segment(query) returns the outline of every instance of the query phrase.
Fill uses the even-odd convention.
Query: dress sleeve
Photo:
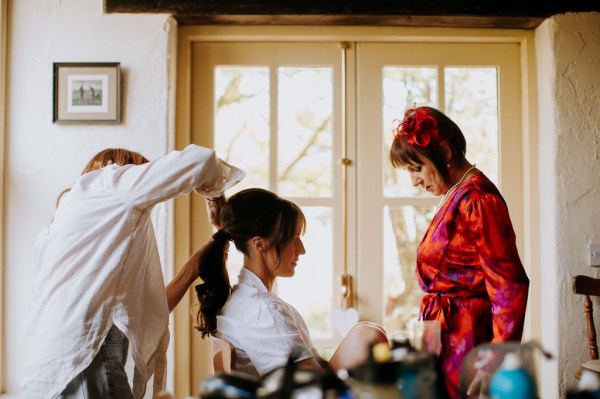
[[[192,144],[180,151],[173,151],[148,163],[141,165],[127,165],[123,167],[106,168],[104,179],[107,185],[125,200],[132,204],[143,208],[151,206],[183,194],[187,194],[193,190],[200,195],[211,197],[217,197],[223,194],[225,190],[239,182],[245,175],[243,171],[218,158],[214,150]]]
[[[529,280],[522,265],[517,251],[515,235],[510,219],[507,207],[503,199],[499,195],[476,192],[472,192],[462,206],[475,243],[479,251],[480,262],[484,275],[486,288],[492,304],[493,332],[493,342],[495,343],[521,339],[528,295]]]

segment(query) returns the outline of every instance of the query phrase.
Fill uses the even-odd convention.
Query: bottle
[[[577,388],[581,391],[600,391],[600,376],[595,372],[588,370],[583,370]]]
[[[583,370],[578,383],[577,388],[579,393],[579,397],[583,398],[583,397],[592,399],[600,399],[600,377],[598,373],[588,370]]]
[[[531,375],[522,367],[520,358],[514,353],[509,352],[505,356],[500,368],[495,372],[491,379],[489,391],[491,399],[537,399],[537,391],[535,383]]]
[[[399,361],[400,367],[397,385],[402,395],[402,399],[434,399],[448,397],[439,390],[443,387],[443,381],[439,376],[441,375],[438,370],[439,360],[436,355],[429,353],[413,351],[408,353],[403,359]]]
[[[349,370],[349,372],[352,382],[351,389],[356,399],[402,399],[401,393],[398,389],[397,384],[399,363],[392,361],[389,347],[386,343],[373,345],[370,348],[369,356],[366,361]]]

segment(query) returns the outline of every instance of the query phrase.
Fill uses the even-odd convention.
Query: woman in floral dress
[[[405,169],[410,173],[412,183],[441,198],[436,212],[418,248],[416,272],[419,283],[424,292],[419,318],[423,320],[439,320],[442,328],[442,351],[440,355],[445,384],[450,398],[459,398],[458,383],[463,359],[470,349],[479,344],[489,342],[520,341],[522,334],[528,293],[529,281],[519,257],[514,233],[506,203],[495,185],[479,170],[465,158],[466,141],[459,127],[443,113],[432,107],[417,107],[407,110],[402,121],[394,131],[394,139],[390,153],[390,160],[393,166]]]

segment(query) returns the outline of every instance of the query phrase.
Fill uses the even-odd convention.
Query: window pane
[[[284,197],[320,197],[332,195],[332,72],[332,68],[278,68],[278,135],[277,140],[278,168],[277,193]],[[223,159],[240,167],[247,172],[246,178],[232,189],[228,196],[247,187],[261,187],[269,189],[269,176],[275,172],[269,169],[270,130],[269,69],[265,67],[217,67],[215,71],[215,149]],[[303,239],[307,253],[301,257],[294,278],[277,278],[274,291],[298,309],[306,321],[314,340],[333,338],[331,315],[333,266],[332,209],[328,207],[305,207],[303,210],[307,219],[307,231]],[[235,285],[244,257],[232,245],[228,256],[227,267],[231,283]],[[307,295],[306,287],[311,286],[311,294]]]
[[[306,233],[302,238],[307,253],[300,256],[295,275],[291,278],[278,278],[276,284],[276,291],[279,296],[292,305],[301,313],[309,328],[313,340],[332,338],[333,333],[331,326],[331,313],[333,278],[333,267],[332,250],[333,246],[332,229],[332,209],[328,207],[302,207],[307,221]]]
[[[423,293],[418,284],[415,271],[417,250],[418,245],[425,232],[434,213],[434,208],[428,207],[413,207],[409,206],[395,207],[385,206],[384,211],[384,280],[383,284],[384,290],[384,327],[391,334],[408,331],[409,324],[417,318]]]
[[[411,196],[419,196],[427,194],[422,190],[413,187],[408,174],[398,169],[394,169],[389,162],[389,151],[393,138],[392,130],[403,117],[405,110],[415,105],[420,106],[437,106],[437,67],[383,67],[383,110],[384,146],[383,150],[384,190],[384,196],[388,197]]]
[[[281,195],[297,197],[331,197],[332,185],[332,114],[333,110],[332,95],[333,91],[332,78],[332,68],[284,67],[279,69],[278,106],[278,191]]]
[[[247,173],[245,178],[238,184],[228,191],[228,195],[249,187],[257,187],[268,188],[269,144],[269,71],[267,67],[216,67],[215,72],[214,107],[215,111],[214,121],[215,125],[214,137],[215,149],[221,158],[235,165],[243,168]]]
[[[486,174],[494,183],[498,185],[498,88],[497,69],[492,67],[478,68],[445,68],[445,82],[446,114],[458,124],[466,138],[467,146],[467,158]]]
[[[236,248],[232,241],[230,244],[226,265],[227,270],[231,286],[237,284],[238,278],[239,273],[243,265],[244,260],[243,256]]]

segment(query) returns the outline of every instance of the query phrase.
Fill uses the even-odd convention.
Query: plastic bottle
[[[535,383],[531,376],[522,366],[519,357],[514,353],[507,353],[504,358],[503,362],[499,369],[494,374],[490,383],[490,387],[489,392],[492,399],[537,399],[537,391]]]
[[[596,398],[600,399],[600,376],[596,373],[592,371],[588,370],[584,370],[581,375],[579,382],[577,386],[578,391],[585,392],[587,397],[596,399]]]
[[[349,370],[350,375],[353,381],[351,389],[357,399],[402,399],[401,393],[396,384],[398,376],[399,363],[391,361],[391,356],[388,344],[378,344],[370,347],[370,355],[365,362]]]

